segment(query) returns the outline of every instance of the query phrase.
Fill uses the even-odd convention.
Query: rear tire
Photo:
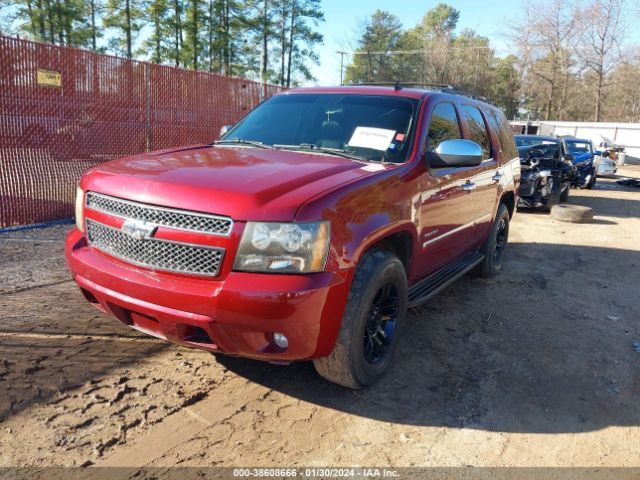
[[[479,265],[477,271],[479,275],[484,278],[490,278],[496,275],[500,272],[503,262],[508,240],[509,228],[509,213],[507,207],[502,203],[500,203],[491,232],[482,248],[482,252],[484,255],[484,259]]]
[[[401,261],[391,253],[375,249],[365,254],[358,266],[353,280],[341,326],[334,348],[329,356],[313,360],[316,371],[325,379],[348,388],[356,389],[373,384],[387,372],[394,359],[398,346],[398,341],[404,325],[407,307],[407,282],[405,270]]]

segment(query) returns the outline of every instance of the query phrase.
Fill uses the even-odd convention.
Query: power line
[[[348,55],[403,55],[408,54],[427,53],[431,53],[434,51],[431,49],[421,49],[419,50],[401,50],[379,51],[355,51],[351,52],[345,51],[336,51],[336,53],[343,55],[341,56]],[[446,50],[464,51],[473,50],[494,50],[490,47],[446,47]]]

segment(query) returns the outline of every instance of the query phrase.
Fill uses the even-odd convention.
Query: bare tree
[[[637,80],[640,76],[640,47],[636,46],[628,49],[624,54],[624,60],[612,71],[607,74],[607,96],[606,101],[603,105],[603,114],[604,119],[614,119],[618,121],[629,122],[635,123],[640,122],[640,84]]]
[[[625,31],[622,17],[624,0],[594,0],[585,11],[585,16],[587,27],[584,33],[581,44],[581,53],[586,69],[595,76],[595,104],[594,121],[601,121],[603,95],[607,79],[607,73],[614,69],[620,62],[620,46],[624,37]]]
[[[565,105],[567,100],[570,81],[575,64],[575,54],[581,35],[581,11],[568,0],[552,0],[548,1],[529,2],[526,7],[525,16],[515,24],[510,36],[516,45],[519,45],[518,52],[524,79],[525,96],[533,96],[544,100],[544,119],[554,118],[563,119],[566,114]]]

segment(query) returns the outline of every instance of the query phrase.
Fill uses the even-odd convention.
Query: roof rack
[[[488,102],[487,98],[485,96],[481,96],[455,89],[449,92],[450,93],[455,94],[463,96],[484,102]]]
[[[452,84],[440,83],[416,82],[404,82],[397,81],[393,82],[367,82],[348,84],[344,85],[351,86],[393,86],[396,91],[400,90],[405,87],[436,89],[441,92],[459,95],[478,100],[486,102],[487,101],[486,97],[476,95],[457,89]]]
[[[391,81],[393,82],[366,82],[347,84],[342,84],[348,86],[393,86],[397,91],[405,87],[432,88],[437,88],[443,90],[452,90],[453,86],[449,84],[439,83],[411,82]]]

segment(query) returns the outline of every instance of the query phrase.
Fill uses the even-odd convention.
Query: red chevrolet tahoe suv
[[[276,95],[255,108],[214,143],[147,153],[102,164],[83,174],[77,194],[75,227],[66,240],[66,257],[73,276],[87,300],[129,326],[168,341],[213,352],[277,362],[312,359],[320,375],[345,387],[358,388],[377,381],[390,367],[406,318],[407,309],[426,301],[452,281],[473,269],[487,278],[501,271],[520,176],[518,153],[506,119],[497,108],[464,95],[435,90],[356,86],[296,89]]]

